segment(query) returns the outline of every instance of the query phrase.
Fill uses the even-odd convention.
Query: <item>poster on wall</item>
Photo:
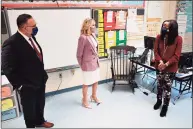
[[[149,18],[147,19],[146,30],[146,35],[152,37],[156,37],[159,33],[160,35],[161,23],[162,25],[161,21],[161,18]]]
[[[147,14],[148,18],[162,18],[163,14],[162,15],[163,9],[163,7],[164,1],[149,1],[148,3],[148,7]],[[155,11],[152,11],[153,10]]]
[[[162,24],[163,12],[164,1],[149,1],[148,4],[147,15],[146,24],[147,22],[146,27],[146,36],[155,37],[159,34],[160,34],[160,29]]]
[[[139,9],[135,8],[137,9],[128,9],[127,25],[127,32],[128,32],[127,36],[128,40],[133,40],[142,39],[144,35],[144,9]]]
[[[187,24],[187,15],[178,15],[177,17],[178,27],[179,35],[183,37],[185,36]]]
[[[93,10],[93,17],[96,22],[97,34],[96,34],[98,42],[98,52],[99,58],[104,57],[105,57],[105,49],[104,34],[104,21],[103,10],[99,9],[100,10]]]

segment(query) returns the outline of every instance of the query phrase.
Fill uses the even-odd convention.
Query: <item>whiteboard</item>
[[[82,23],[85,18],[89,18],[91,17],[91,13],[90,9],[21,9],[18,9],[14,10],[8,10],[8,16],[10,27],[11,34],[13,34],[17,31],[17,27],[16,20],[19,15],[24,13],[29,14],[34,18],[37,24],[37,26],[39,30],[36,36],[36,38],[38,42],[42,48],[44,57],[44,61],[45,69],[49,69],[67,66],[73,65],[77,65],[78,63],[76,57],[76,52],[78,43],[78,39],[80,35],[80,31],[82,24]]]

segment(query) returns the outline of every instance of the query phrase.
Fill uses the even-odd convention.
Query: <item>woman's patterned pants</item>
[[[169,103],[171,95],[171,89],[174,77],[175,77],[175,73],[161,73],[157,72],[157,81],[158,79],[157,88],[157,99],[162,101],[162,95],[163,95],[164,101],[164,105],[169,105]],[[164,93],[164,95],[162,94]]]

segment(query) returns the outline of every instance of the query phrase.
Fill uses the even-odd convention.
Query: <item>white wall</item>
[[[1,39],[2,43],[7,39],[9,38],[9,35],[7,34],[1,34]]]
[[[77,69],[63,71],[58,72],[48,73],[49,78],[47,84],[46,88],[46,92],[49,92],[57,90],[61,81],[60,77],[59,79],[59,74],[62,73],[62,82],[60,87],[59,90],[61,89],[68,88],[76,86],[82,85],[82,73],[80,68],[75,68]],[[105,80],[111,78],[110,63],[110,61],[106,60],[102,61],[100,61],[100,80]],[[74,74],[73,75],[73,70],[74,70]]]

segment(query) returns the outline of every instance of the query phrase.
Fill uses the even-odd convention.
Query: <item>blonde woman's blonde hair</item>
[[[86,35],[90,35],[92,33],[91,30],[91,25],[94,20],[95,23],[95,20],[91,18],[86,18],[83,22],[81,30],[81,36],[82,34]]]

